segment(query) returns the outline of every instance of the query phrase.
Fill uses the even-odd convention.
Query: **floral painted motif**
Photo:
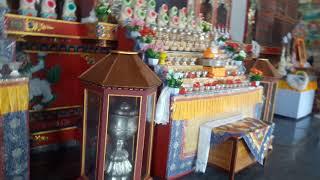
[[[3,115],[3,123],[4,123],[3,127],[4,141],[4,153],[5,175],[5,179],[28,180],[29,178],[29,171],[28,167],[29,157],[29,142],[28,137],[29,137],[27,125],[27,112],[15,112],[11,113]]]

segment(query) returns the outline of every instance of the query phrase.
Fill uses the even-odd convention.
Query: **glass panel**
[[[272,89],[271,98],[269,103],[269,107],[270,111],[269,110],[269,114],[268,118],[269,116],[268,122],[271,122],[269,123],[273,122],[274,114],[274,110],[275,106],[274,105],[276,96],[277,88],[277,84],[275,83],[271,83]]]
[[[261,82],[261,84],[263,87],[263,104],[261,114],[261,120],[267,121],[266,120],[267,116],[266,112],[267,114],[267,107],[268,97],[269,99],[268,94],[268,83],[264,82]]]
[[[97,145],[99,129],[100,114],[101,108],[101,98],[98,94],[91,91],[87,91],[86,114],[87,112],[86,121],[86,134],[83,135],[86,137],[85,152],[85,175],[90,179],[95,179],[96,174],[96,169],[97,149]]]
[[[148,178],[149,175],[150,177],[150,168],[152,148],[153,129],[154,117],[154,108],[155,94],[154,94],[147,96],[147,104],[146,125],[145,134],[144,145],[143,154],[142,171],[141,176],[142,174],[142,179]]]
[[[108,135],[106,154],[105,171],[105,179],[109,180],[114,179],[133,179],[133,176],[136,153],[137,135],[138,128],[139,124],[140,103],[141,99],[140,97],[132,97],[114,96],[110,96],[109,99],[108,127],[107,129]]]

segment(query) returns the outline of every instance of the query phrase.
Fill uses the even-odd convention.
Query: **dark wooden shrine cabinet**
[[[254,34],[256,40],[263,45],[276,46],[281,46],[282,37],[286,35],[288,32],[292,32],[293,29],[298,22],[298,7],[299,3],[298,0],[257,0],[257,12],[256,17],[255,36]]]

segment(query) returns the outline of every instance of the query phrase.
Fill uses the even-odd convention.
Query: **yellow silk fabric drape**
[[[182,99],[174,101],[172,107],[172,120],[186,120],[207,119],[212,119],[215,115],[228,112],[237,112],[245,114],[249,113],[253,110],[247,110],[243,111],[245,107],[251,107],[256,104],[262,102],[262,89],[255,90],[226,95],[219,95],[208,97],[199,97],[198,99],[194,98],[189,100],[188,99],[184,100]]]
[[[302,91],[301,92],[309,91],[312,90],[316,90],[318,88],[317,83],[317,81],[310,81],[306,88],[307,89],[305,89]],[[298,91],[290,87],[286,81],[284,80],[280,80],[279,83],[278,88],[281,89],[288,89],[286,90]]]
[[[25,81],[10,83],[0,83],[0,115],[6,114],[7,113],[20,111],[24,111],[28,109],[29,97],[29,92],[28,81],[24,80]]]
[[[202,124],[211,120],[215,119],[224,115],[242,113],[244,117],[254,117],[255,109],[257,104],[262,102],[263,92],[261,88],[254,90],[232,94],[224,95],[219,95],[208,97],[203,97],[188,99],[180,99],[173,102],[172,108],[172,115],[171,113],[172,120],[184,120],[185,123],[183,135],[183,143],[184,141],[182,152],[184,156],[192,155],[196,152],[198,143],[199,129]]]

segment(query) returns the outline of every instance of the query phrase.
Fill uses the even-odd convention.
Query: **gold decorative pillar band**
[[[6,114],[8,113],[20,111],[24,111],[28,110],[29,96],[29,90],[28,83],[27,79],[22,81],[10,82],[6,82],[4,83],[0,82],[0,115]]]

